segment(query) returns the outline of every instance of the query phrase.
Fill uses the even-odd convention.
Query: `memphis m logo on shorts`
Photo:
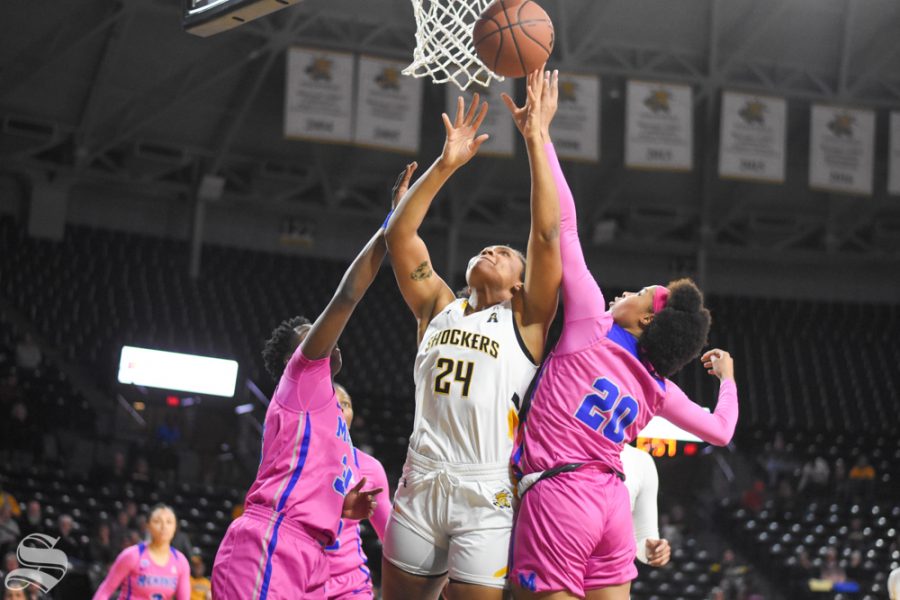
[[[14,591],[23,590],[31,584],[38,586],[42,592],[46,593],[56,586],[65,575],[68,568],[68,558],[64,552],[54,548],[60,538],[38,533],[27,535],[19,544],[17,550],[17,560],[22,567],[10,571],[5,578],[4,583],[6,588]]]
[[[518,573],[518,583],[521,588],[534,592],[536,591],[536,574],[533,572],[529,572],[527,578],[524,573]]]

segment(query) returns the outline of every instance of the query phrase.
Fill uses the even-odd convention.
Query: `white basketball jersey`
[[[466,315],[467,299],[458,299],[446,307],[431,321],[420,344],[414,367],[416,390],[416,410],[410,448],[423,456],[443,462],[473,464],[508,463],[511,455],[515,430],[518,424],[518,409],[538,368],[531,359],[518,333],[510,301]]]

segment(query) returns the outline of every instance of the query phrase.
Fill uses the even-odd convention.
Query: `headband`
[[[667,303],[670,291],[664,286],[658,285],[654,286],[653,299],[652,305],[654,313],[657,313],[664,309]]]

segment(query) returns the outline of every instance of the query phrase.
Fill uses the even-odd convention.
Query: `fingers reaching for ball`
[[[447,113],[441,113],[446,132],[445,144],[440,159],[444,166],[454,170],[465,164],[475,155],[482,144],[489,138],[488,134],[478,135],[478,130],[487,115],[488,103],[480,103],[480,96],[476,92],[467,111],[465,107],[465,102],[461,95],[458,99],[456,115],[452,123]]]

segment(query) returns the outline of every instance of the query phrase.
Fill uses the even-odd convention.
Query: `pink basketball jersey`
[[[330,357],[314,360],[306,358],[298,347],[288,364],[268,408],[265,420],[261,460],[256,478],[246,497],[247,506],[259,505],[273,511],[274,527],[278,528],[284,518],[302,526],[325,543],[332,543],[336,538],[345,494],[353,486],[353,449],[349,433],[333,388],[330,369]]]
[[[145,544],[141,543],[125,549],[118,556],[107,576],[93,596],[93,600],[108,600],[116,590],[120,590],[119,598],[133,600],[190,600],[190,567],[184,555],[172,548],[166,564],[160,565],[153,561]]]

